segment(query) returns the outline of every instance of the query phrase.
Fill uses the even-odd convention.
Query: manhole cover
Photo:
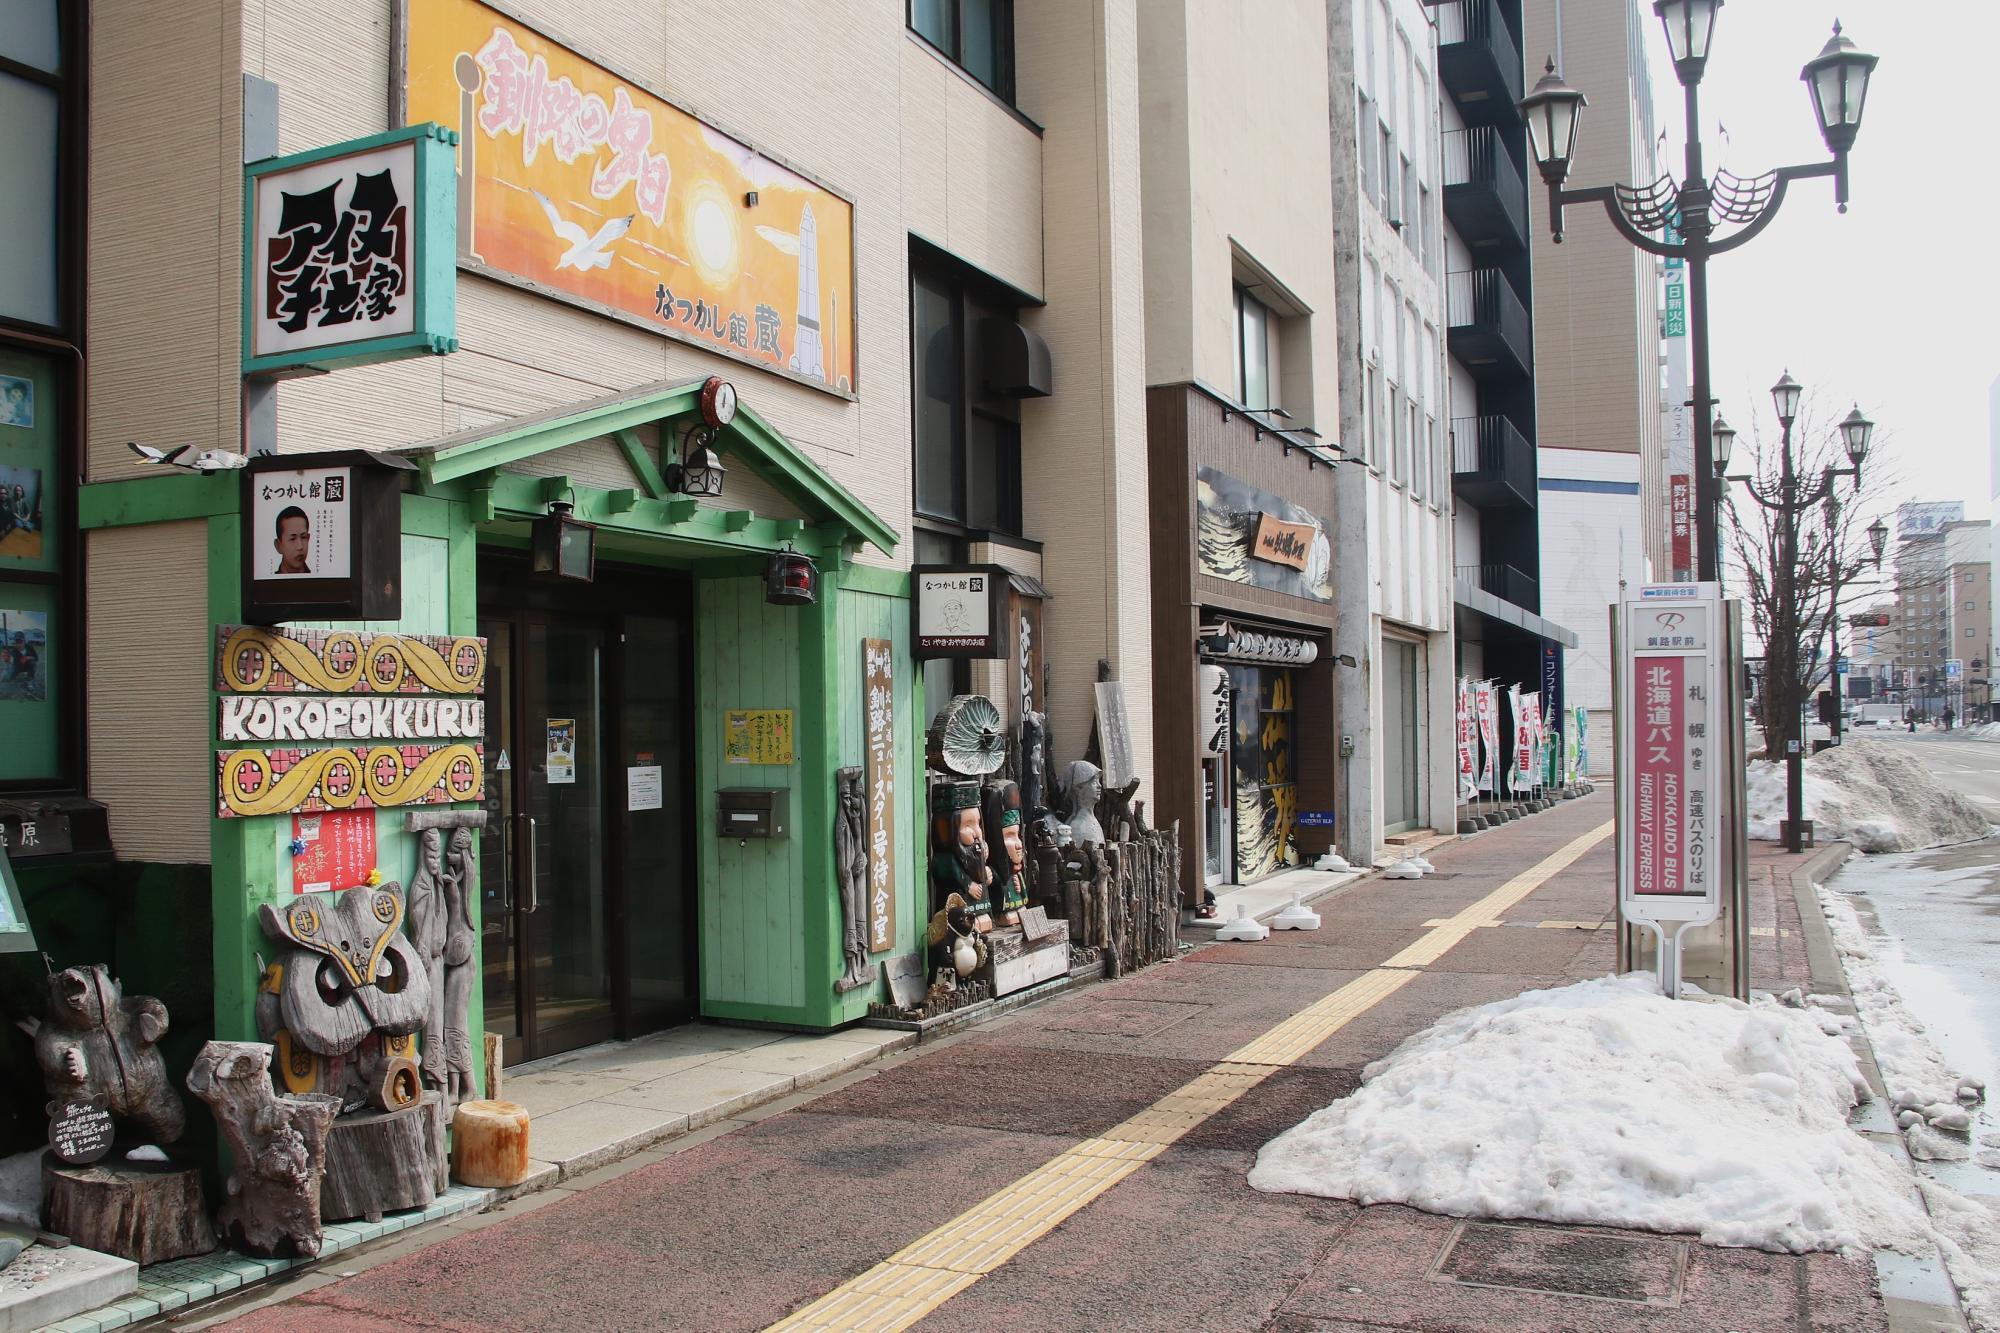
[[[1209,1008],[1207,1004],[1146,1001],[1109,1001],[1096,1004],[1044,1024],[1044,1030],[1129,1037],[1144,1037],[1154,1035]]]
[[[1558,1228],[1467,1222],[1454,1229],[1430,1275],[1433,1280],[1675,1308],[1680,1304],[1686,1257],[1686,1245],[1669,1239],[1640,1240]]]

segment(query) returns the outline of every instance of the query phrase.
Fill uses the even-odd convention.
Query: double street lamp
[[[1749,474],[1723,476],[1736,434],[1716,418],[1716,479],[1742,482],[1756,503],[1778,516],[1778,544],[1772,575],[1771,633],[1766,645],[1766,690],[1780,680],[1783,711],[1766,708],[1766,722],[1793,732],[1785,737],[1788,818],[1783,835],[1787,850],[1797,853],[1802,848],[1803,711],[1790,683],[1804,679],[1797,662],[1805,647],[1796,589],[1800,516],[1816,505],[1824,505],[1831,562],[1829,624],[1837,623],[1839,586],[1859,572],[1859,560],[1847,568],[1839,547],[1839,498],[1835,479],[1847,475],[1858,492],[1875,425],[1856,408],[1837,426],[1850,467],[1824,466],[1817,481],[1801,483],[1793,458],[1792,429],[1799,412],[1802,388],[1786,371],[1771,390],[1774,409],[1781,426],[1780,472],[1775,489],[1766,490]],[[1836,741],[1839,735],[1838,630],[1834,630],[1829,663],[1836,705],[1831,727]],[[1887,527],[1879,520],[1867,530],[1878,567],[1886,539]]]
[[[1703,167],[1698,93],[1722,0],[1655,0],[1654,8],[1665,28],[1676,75],[1685,92],[1687,135],[1684,177],[1677,183],[1668,174],[1645,186],[1616,185],[1571,190],[1563,187],[1574,159],[1584,94],[1566,84],[1550,60],[1545,75],[1519,104],[1541,173],[1549,188],[1554,241],[1562,243],[1564,206],[1599,202],[1617,231],[1639,250],[1687,262],[1691,308],[1698,579],[1711,582],[1719,578],[1718,488],[1711,425],[1707,258],[1743,246],[1773,221],[1792,180],[1830,175],[1841,212],[1847,204],[1847,155],[1857,136],[1876,57],[1859,51],[1836,24],[1831,39],[1802,72],[1831,161],[1782,167],[1745,179],[1720,168],[1711,179]],[[1718,223],[1737,224],[1741,229],[1719,240],[1714,234]],[[1671,229],[1679,230],[1679,242],[1664,239]]]

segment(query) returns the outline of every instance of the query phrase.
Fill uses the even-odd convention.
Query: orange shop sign
[[[844,199],[672,104],[476,0],[408,0],[405,23],[403,117],[459,129],[460,265],[651,328],[678,339],[842,394],[854,389],[853,206]]]

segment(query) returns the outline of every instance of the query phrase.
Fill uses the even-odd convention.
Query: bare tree
[[[1821,649],[1833,620],[1836,588],[1852,584],[1874,560],[1866,531],[1868,515],[1852,502],[1855,479],[1836,475],[1850,466],[1837,425],[1839,417],[1810,396],[1801,405],[1791,433],[1791,485],[1787,491],[1781,436],[1763,426],[1761,414],[1752,421],[1747,460],[1750,483],[1728,488],[1722,508],[1727,543],[1754,634],[1764,645],[1764,684],[1756,706],[1767,759],[1782,759],[1785,739],[1798,736],[1800,709],[1836,666]],[[1876,490],[1888,474],[1879,463],[1884,449],[1879,435],[1860,471]]]

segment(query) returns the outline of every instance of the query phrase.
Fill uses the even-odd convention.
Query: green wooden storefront
[[[863,763],[863,639],[886,639],[894,645],[895,803],[895,944],[872,961],[916,952],[923,927],[922,700],[909,646],[908,575],[855,560],[865,546],[892,556],[899,536],[745,404],[723,434],[724,457],[777,492],[799,518],[712,507],[670,493],[640,432],[656,426],[664,439],[697,413],[700,379],[658,385],[474,431],[403,451],[416,466],[402,498],[402,616],[394,622],[341,626],[371,632],[465,636],[478,633],[482,555],[521,548],[553,498],[573,502],[574,516],[597,526],[598,561],[671,573],[692,588],[692,786],[686,817],[694,843],[699,1016],[822,1030],[862,1018],[883,983],[837,995],[832,985],[842,971],[841,905],[832,852],[835,770]],[[210,834],[214,1036],[254,1039],[255,955],[269,950],[256,925],[256,908],[291,893],[289,817],[214,819]],[[82,487],[79,508],[84,529],[189,520],[206,522],[210,627],[240,623],[239,477],[224,474],[143,477]],[[786,766],[724,766],[725,709],[792,709],[798,730],[794,762]],[[793,815],[789,837],[745,841],[717,835],[714,791],[743,784],[784,789]],[[820,569],[819,599],[811,606],[772,606],[764,600],[763,569],[772,552],[788,548],[812,557]],[[611,441],[630,472],[630,485],[587,484],[554,470],[550,454],[594,441]],[[376,814],[377,864],[384,878],[409,883],[418,850],[398,808]],[[213,765],[200,772],[159,772],[159,783],[214,785]],[[187,703],[216,715],[213,661],[203,668],[209,690]],[[484,1028],[480,987],[473,988],[473,1031]]]

